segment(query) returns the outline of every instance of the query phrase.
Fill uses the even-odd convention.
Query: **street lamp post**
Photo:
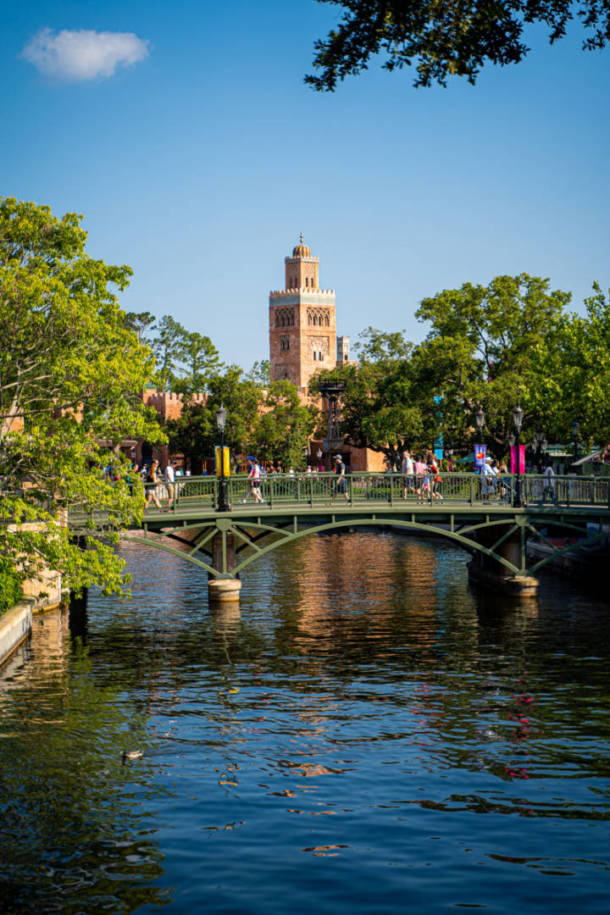
[[[574,446],[574,465],[578,459],[578,443],[580,438],[579,433],[580,426],[577,420],[573,420],[570,429]]]
[[[542,467],[548,443],[543,431],[537,430],[533,437],[533,441],[535,445],[535,457],[537,472],[541,473],[543,468]]]
[[[513,420],[515,428],[516,467],[515,494],[514,507],[521,507],[522,503],[521,494],[521,482],[520,459],[520,438],[523,419],[523,410],[518,404],[513,410]]]
[[[482,406],[479,407],[475,414],[475,418],[479,432],[481,433],[484,427],[485,421],[485,415]]]
[[[220,469],[219,492],[218,504],[217,511],[224,512],[231,510],[227,501],[226,490],[226,479],[224,469],[224,436],[226,424],[226,410],[222,404],[216,411],[216,418],[217,428],[220,434],[221,439],[220,454]]]

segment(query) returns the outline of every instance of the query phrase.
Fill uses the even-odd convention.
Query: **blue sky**
[[[413,316],[421,298],[468,281],[486,284],[497,274],[526,272],[551,278],[552,286],[573,292],[573,309],[580,310],[594,280],[610,287],[609,139],[610,53],[582,53],[580,26],[574,25],[567,39],[550,48],[537,28],[528,33],[532,54],[519,67],[484,69],[475,88],[456,80],[446,89],[413,90],[409,71],[389,74],[373,65],[364,75],[344,82],[334,94],[317,94],[303,84],[303,75],[311,70],[314,39],[325,36],[339,11],[310,0],[226,0],[221,4],[198,0],[110,0],[102,2],[35,0],[26,6],[5,5],[0,57],[2,136],[0,147],[0,193],[84,214],[91,255],[132,266],[136,275],[122,301],[127,310],[171,314],[188,328],[210,335],[225,360],[247,366],[267,355],[267,292],[283,286],[283,260],[302,233],[320,259],[320,286],[336,289],[338,330],[355,338],[368,324],[421,339],[426,330]],[[135,61],[111,74],[86,80],[44,74],[22,51],[43,28],[131,34],[147,44],[125,46],[124,57]]]

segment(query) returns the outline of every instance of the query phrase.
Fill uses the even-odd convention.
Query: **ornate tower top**
[[[300,233],[300,237],[299,244],[294,247],[292,254],[292,258],[303,258],[301,257],[311,258],[311,251],[310,247],[304,244],[303,233]]]
[[[304,243],[303,233],[300,233],[299,244],[294,247],[291,256],[285,258],[285,269],[286,283],[285,288],[289,290],[305,288],[310,290],[319,288],[318,280],[319,264],[319,257],[312,256],[310,247]]]

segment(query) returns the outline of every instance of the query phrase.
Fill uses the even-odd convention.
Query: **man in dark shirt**
[[[336,483],[336,493],[343,493],[346,501],[349,502],[349,496],[347,484],[345,477],[346,468],[343,462],[340,454],[338,454],[335,459],[335,472],[338,476]]]

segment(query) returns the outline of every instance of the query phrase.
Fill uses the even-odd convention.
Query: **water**
[[[435,913],[466,906],[495,913],[608,912],[610,798],[609,763],[610,621],[608,604],[549,576],[538,600],[517,604],[479,594],[468,587],[464,554],[442,544],[388,534],[356,533],[304,539],[259,560],[244,581],[240,614],[208,611],[206,577],[174,557],[133,546],[123,550],[135,577],[132,603],[90,594],[86,620],[54,613],[37,619],[32,640],[0,674],[0,909],[3,913],[192,912],[229,913]],[[142,750],[143,758],[123,761],[122,750]]]

